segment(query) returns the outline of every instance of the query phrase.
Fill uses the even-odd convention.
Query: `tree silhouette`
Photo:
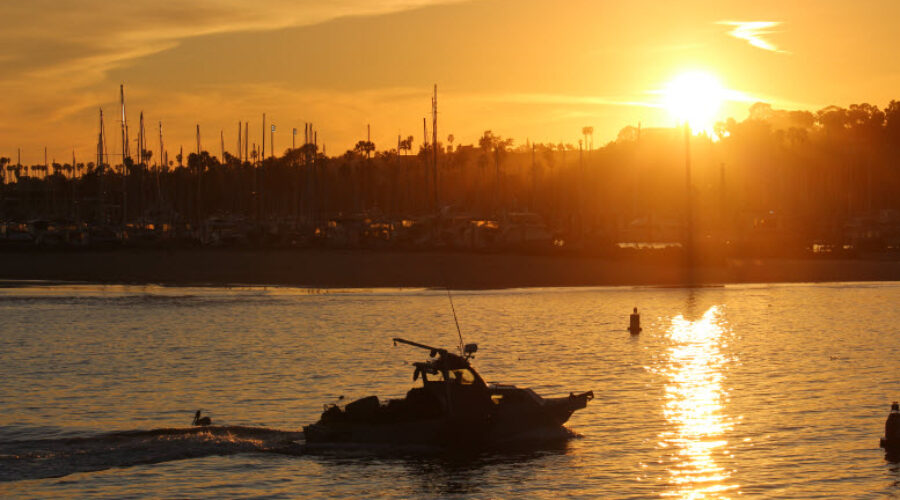
[[[587,126],[582,128],[582,133],[584,137],[585,145],[589,150],[593,150],[593,138],[594,128],[591,126]],[[590,137],[590,142],[587,141]]]
[[[363,156],[368,159],[373,151],[375,151],[375,147],[374,143],[370,141],[361,140],[357,142],[352,151],[356,154]]]
[[[10,163],[10,158],[6,157],[0,157],[0,180],[5,183],[6,181],[6,177],[7,167]]]

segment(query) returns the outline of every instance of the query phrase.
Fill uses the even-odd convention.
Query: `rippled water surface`
[[[301,427],[317,419],[324,403],[370,395],[401,396],[412,386],[410,362],[423,360],[423,351],[390,343],[395,336],[453,348],[458,343],[446,292],[419,290],[352,290],[327,292],[280,288],[186,288],[74,286],[24,286],[0,289],[0,496],[153,497],[476,497],[875,498],[900,496],[900,466],[877,447],[890,401],[900,398],[900,283],[738,286],[696,289],[614,288],[454,292],[453,298],[466,342],[479,343],[476,366],[487,380],[531,387],[544,396],[591,389],[599,396],[567,424],[582,436],[567,443],[472,455],[346,450],[303,452]],[[216,427],[198,432],[187,427],[198,407],[211,416]],[[641,308],[644,332],[635,338],[625,331],[632,306]]]

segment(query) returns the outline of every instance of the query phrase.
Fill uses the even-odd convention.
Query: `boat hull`
[[[319,422],[304,427],[306,444],[320,444],[333,443],[365,445],[369,444],[412,445],[435,446],[449,448],[477,448],[488,447],[521,441],[566,439],[574,435],[563,426],[575,410],[584,408],[594,394],[586,393],[558,398],[541,398],[532,405],[517,403],[498,404],[496,410],[488,414],[391,421],[374,418],[369,421],[354,421],[323,417]]]

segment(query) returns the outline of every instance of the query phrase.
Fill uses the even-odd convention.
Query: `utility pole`
[[[276,130],[276,125],[273,123],[270,128],[270,157],[273,158],[275,157],[274,152],[274,134]]]
[[[686,213],[685,228],[685,240],[684,238],[686,262],[687,266],[686,270],[689,284],[693,282],[694,249],[693,234],[692,200],[691,185],[691,152],[690,147],[691,131],[689,122],[685,120],[684,127],[685,155],[686,204],[685,209]]]
[[[225,159],[224,138],[224,130],[220,130],[220,140],[221,156],[220,154],[221,161],[224,166],[225,163]]]
[[[529,211],[534,212],[535,201],[536,193],[536,170],[535,149],[535,145],[533,142],[531,145],[532,152],[531,157],[531,191]]]
[[[240,120],[238,124],[237,135],[237,153],[236,157],[240,163],[243,158],[242,149],[242,126]]]
[[[633,176],[632,174],[631,218],[637,218],[637,203],[639,184],[639,161],[634,161]],[[642,124],[640,121],[637,128],[636,151],[640,151],[641,145],[641,136]],[[651,222],[649,218],[647,222]]]
[[[196,152],[198,156],[199,157],[201,153],[201,141],[200,128],[198,123],[196,126]]]
[[[262,158],[263,160],[265,156],[265,144],[266,122],[266,117],[265,113],[263,113],[262,120],[262,141],[260,158],[260,162],[262,162]]]
[[[584,187],[585,181],[584,158],[584,145],[580,139],[579,141],[579,178],[580,180],[578,188],[578,198],[579,218],[580,238],[583,246],[584,243],[585,229],[585,212],[584,214],[585,199]]]

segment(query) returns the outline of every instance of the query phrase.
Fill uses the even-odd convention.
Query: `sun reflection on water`
[[[665,363],[659,372],[667,379],[663,412],[668,428],[659,435],[659,447],[667,451],[667,468],[670,476],[667,482],[673,488],[662,495],[683,498],[724,498],[739,487],[729,482],[731,472],[716,462],[716,456],[722,456],[728,451],[726,435],[732,428],[732,421],[722,413],[727,394],[723,386],[723,368],[727,360],[722,352],[724,323],[719,307],[713,306],[694,322],[682,316],[675,317],[667,334],[671,343]]]

